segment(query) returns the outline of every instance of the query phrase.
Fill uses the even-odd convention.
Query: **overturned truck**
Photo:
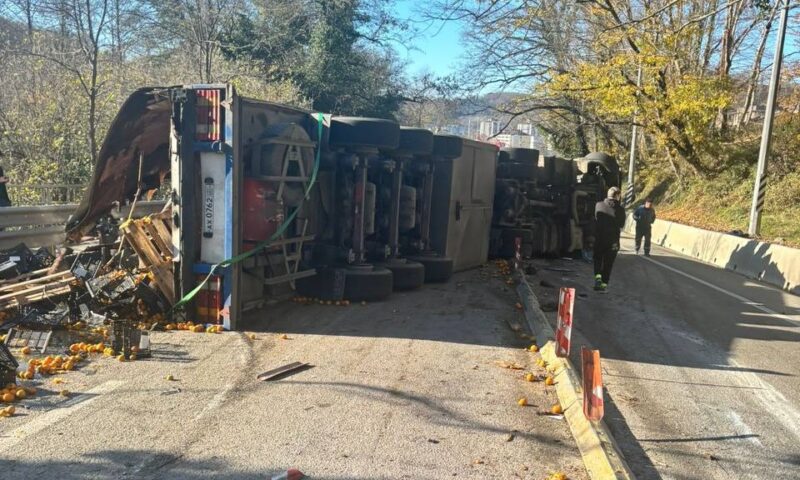
[[[491,237],[491,256],[510,258],[516,254],[518,241],[520,254],[525,257],[540,255],[557,256],[591,250],[594,242],[594,210],[596,202],[604,198],[607,190],[612,186],[620,187],[620,177],[618,164],[614,158],[602,153],[593,153],[581,158],[569,160],[553,156],[542,156],[537,149],[511,148],[499,152],[498,157]]]
[[[423,282],[446,281],[453,272],[486,262],[497,151],[494,146],[450,136],[437,136],[426,130],[402,128],[394,121],[330,115],[242,97],[227,85],[196,85],[140,89],[126,101],[109,129],[86,196],[68,224],[68,237],[76,241],[97,226],[112,207],[151,195],[157,188],[166,191],[172,251],[160,256],[171,261],[175,299],[193,319],[234,329],[243,327],[244,314],[274,300],[296,294],[324,301],[358,301],[383,299],[393,291],[418,288]],[[478,240],[478,249],[462,245],[464,233]]]

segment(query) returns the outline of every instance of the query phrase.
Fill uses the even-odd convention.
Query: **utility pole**
[[[628,175],[628,183],[623,202],[626,207],[631,207],[635,199],[635,191],[634,187],[635,177],[635,156],[637,136],[637,131],[636,116],[634,115],[632,130]],[[641,87],[642,77],[642,68],[640,63],[639,65],[637,79],[637,97],[638,95],[638,91]]]
[[[754,237],[759,234],[761,219],[761,214],[764,204],[767,180],[766,170],[768,157],[770,149],[773,121],[776,108],[776,97],[779,86],[788,13],[790,0],[783,0],[784,4],[781,14],[779,27],[775,47],[775,51],[766,109],[754,186],[754,190],[750,215],[749,236]]]

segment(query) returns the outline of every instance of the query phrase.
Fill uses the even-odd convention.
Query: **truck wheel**
[[[396,149],[399,144],[400,128],[397,123],[389,120],[372,118],[352,117],[340,117],[334,116],[331,120],[329,139],[330,145],[344,147],[352,146],[371,147],[381,149]]]
[[[537,166],[536,164],[516,162],[509,162],[507,163],[499,163],[497,169],[497,178],[510,178],[524,180],[532,180],[536,177]]]
[[[428,155],[433,151],[434,143],[434,135],[430,130],[419,128],[405,127],[401,127],[400,131],[398,152],[416,155]]]
[[[535,149],[521,148],[510,148],[504,149],[508,154],[509,162],[525,163],[529,163],[534,165],[538,165],[539,157],[539,151]]]
[[[319,270],[316,275],[309,277],[298,279],[296,282],[296,290],[299,295],[320,299],[334,301],[343,300],[345,280],[345,269],[341,268],[324,268]]]
[[[453,259],[434,255],[422,255],[418,256],[409,256],[407,259],[423,264],[425,271],[425,283],[440,283],[447,282],[453,274]]]
[[[345,275],[344,298],[351,301],[374,301],[384,299],[390,295],[393,289],[393,277],[392,272],[388,269],[365,265],[350,267],[345,270]]]
[[[394,291],[411,290],[421,287],[425,280],[425,268],[422,263],[411,261],[404,259],[393,259],[386,263],[381,265],[391,271],[393,275],[393,287]]]
[[[454,159],[461,156],[463,148],[463,139],[460,137],[452,135],[434,135],[433,155],[447,159]]]

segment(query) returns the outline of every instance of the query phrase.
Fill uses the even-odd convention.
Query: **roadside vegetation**
[[[517,118],[531,119],[553,139],[557,151],[566,156],[580,157],[593,150],[609,151],[626,163],[631,146],[631,128],[634,122],[640,127],[637,158],[641,181],[637,183],[638,198],[652,193],[663,217],[720,230],[746,230],[761,126],[781,1],[657,0],[584,0],[580,1],[470,2],[438,0],[426,12],[431,20],[463,19],[467,29],[464,38],[470,48],[463,78],[474,96],[486,91],[512,90],[523,93],[491,110],[510,124]],[[800,233],[793,219],[800,209],[796,171],[800,163],[797,155],[798,67],[790,54],[785,64],[779,119],[770,166],[770,180],[763,230],[765,238],[782,238],[786,243],[800,244]],[[790,28],[787,38],[787,54],[798,37]]]
[[[405,26],[389,14],[389,0],[330,2],[322,0],[270,0],[264,3],[248,0],[169,0],[9,0],[0,2],[0,57],[4,66],[0,74],[0,162],[9,178],[14,204],[25,204],[38,194],[28,184],[82,184],[86,183],[107,128],[122,103],[135,88],[230,81],[244,95],[335,113],[344,111],[351,115],[391,116],[399,109],[402,66],[387,41],[404,36]]]

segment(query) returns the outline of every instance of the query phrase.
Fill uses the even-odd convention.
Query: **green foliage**
[[[399,63],[390,49],[383,48],[372,38],[368,38],[364,31],[377,19],[387,15],[380,2],[347,1],[343,2],[291,2],[277,1],[260,10],[255,18],[249,15],[240,15],[233,26],[226,34],[223,51],[227,58],[250,61],[260,65],[266,75],[290,81],[297,86],[302,96],[310,100],[313,109],[330,113],[382,117],[393,117],[400,107],[402,76]]]

